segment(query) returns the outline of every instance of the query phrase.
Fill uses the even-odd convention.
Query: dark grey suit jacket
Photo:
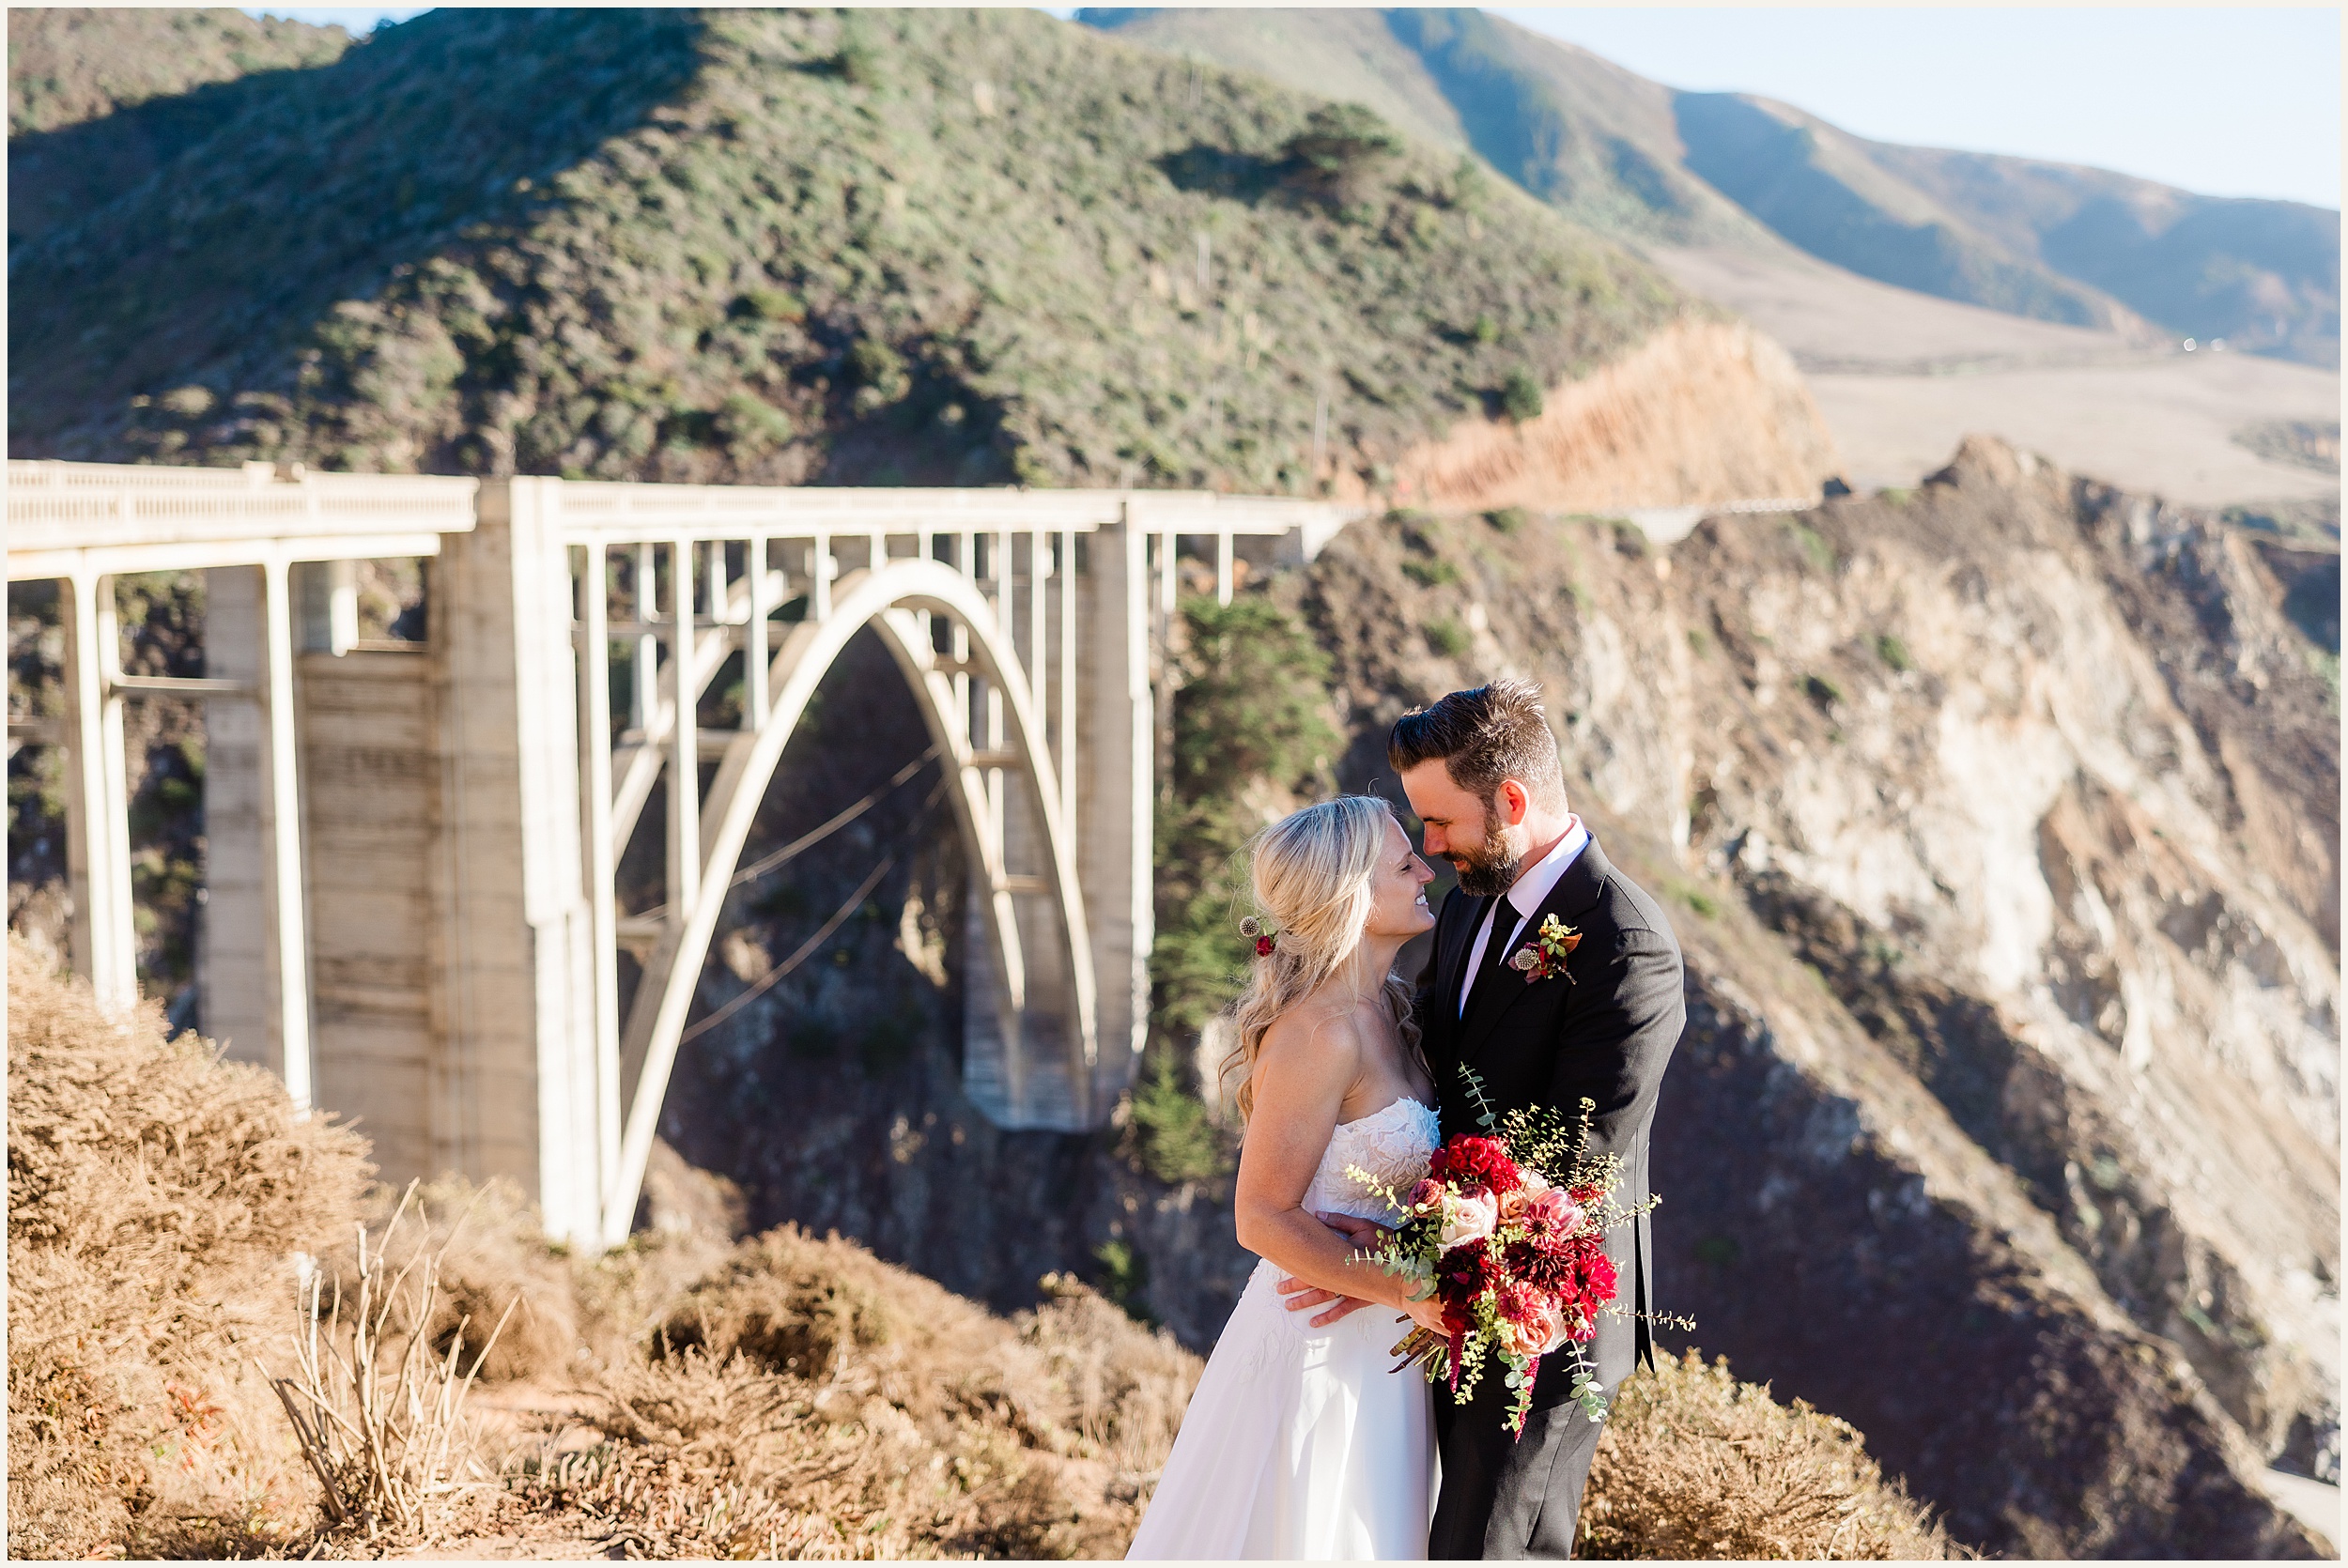
[[[1583,1097],[1595,1101],[1590,1148],[1620,1159],[1625,1179],[1615,1197],[1628,1207],[1646,1202],[1651,1124],[1661,1080],[1685,1022],[1684,975],[1679,948],[1660,905],[1610,863],[1594,838],[1523,926],[1520,947],[1552,913],[1582,935],[1562,976],[1530,982],[1511,970],[1482,976],[1462,1017],[1456,1004],[1465,963],[1491,900],[1453,891],[1440,911],[1431,958],[1418,980],[1417,1014],[1445,1138],[1479,1130],[1478,1113],[1457,1068],[1462,1061],[1478,1075],[1494,1114],[1545,1105],[1572,1120]],[[1442,1390],[1435,1394],[1444,1477],[1432,1556],[1541,1555],[1552,1540],[1569,1541],[1588,1456],[1562,1463],[1551,1441],[1511,1441],[1498,1425],[1507,1399],[1494,1363],[1472,1405],[1458,1408]],[[1601,1314],[1591,1357],[1609,1396],[1639,1361],[1653,1361],[1649,1323]],[[1651,1232],[1645,1217],[1610,1237],[1609,1251],[1617,1267],[1619,1300],[1641,1314],[1652,1311]],[[1560,1354],[1543,1360],[1533,1396],[1537,1422],[1570,1398],[1571,1358]],[[1580,1434],[1562,1427],[1555,1436],[1578,1448],[1596,1432],[1573,1411]],[[1503,909],[1492,940],[1506,940],[1514,912]]]

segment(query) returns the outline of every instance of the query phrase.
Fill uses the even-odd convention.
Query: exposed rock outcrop
[[[1695,1314],[1703,1340],[1858,1423],[1970,1541],[2025,1553],[2255,1553],[2306,1549],[2245,1477],[2273,1454],[2315,1470],[2336,1462],[2338,1378],[2338,733],[2335,702],[2253,551],[2214,522],[2063,474],[1994,441],[1973,441],[1918,492],[1840,501],[1803,515],[1712,519],[1666,553],[1626,526],[1538,524],[1505,539],[1478,519],[1398,518],[1348,531],[1300,592],[1338,661],[1361,782],[1383,772],[1377,740],[1402,703],[1506,671],[1543,680],[1582,805],[1675,906],[1691,958],[1691,1028],[1658,1125],[1663,1305]]]

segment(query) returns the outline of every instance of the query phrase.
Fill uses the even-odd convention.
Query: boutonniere
[[[1561,975],[1572,983],[1567,969],[1567,960],[1582,941],[1581,933],[1573,927],[1564,924],[1553,914],[1546,916],[1534,938],[1509,957],[1508,965],[1522,973],[1528,984]]]

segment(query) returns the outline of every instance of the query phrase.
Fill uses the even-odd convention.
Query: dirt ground
[[[2189,355],[2172,343],[2024,319],[1894,288],[1804,257],[1687,250],[1658,252],[1653,258],[1685,286],[1740,312],[1793,352],[1841,449],[1848,478],[1855,486],[1912,485],[1920,475],[1942,465],[1966,433],[1992,433],[2043,453],[2066,469],[2190,504],[2213,505],[2339,495],[2339,477],[2262,458],[2232,438],[2245,424],[2276,420],[2338,422],[2342,386],[2336,371],[2200,347]]]

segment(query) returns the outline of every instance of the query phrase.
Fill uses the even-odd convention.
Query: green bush
[[[1429,561],[1407,558],[1402,563],[1401,569],[1405,576],[1421,587],[1429,588],[1455,583],[1460,580],[1460,574],[1455,564],[1448,560],[1439,559]]]
[[[1914,668],[1913,662],[1903,641],[1895,636],[1884,634],[1875,638],[1875,649],[1881,661],[1895,672],[1906,673]]]
[[[1353,208],[1380,171],[1405,149],[1401,139],[1375,113],[1356,103],[1341,102],[1313,109],[1307,116],[1305,128],[1284,144],[1285,176],[1291,187],[1338,208]]]
[[[1835,682],[1825,676],[1814,673],[1805,676],[1801,686],[1805,694],[1823,710],[1844,700],[1844,691]]]
[[[847,355],[846,365],[855,386],[877,393],[884,401],[893,402],[902,398],[909,389],[910,377],[904,359],[888,343],[873,338],[862,338],[854,345]]]
[[[1527,369],[1519,367],[1510,371],[1498,392],[1502,413],[1512,422],[1522,423],[1540,417],[1545,406],[1543,390],[1539,380]]]
[[[731,314],[737,317],[774,322],[795,323],[804,320],[806,314],[805,302],[796,294],[780,288],[752,288],[738,296]]]
[[[1151,955],[1153,1028],[1167,1040],[1192,1038],[1206,1020],[1239,993],[1249,955],[1236,925],[1245,884],[1243,846],[1258,826],[1238,804],[1249,785],[1260,780],[1297,793],[1327,790],[1338,737],[1324,716],[1328,661],[1300,620],[1266,600],[1247,596],[1224,607],[1204,596],[1185,600],[1180,610],[1187,643],[1172,704],[1172,738],[1157,840],[1157,933]]]
[[[717,434],[738,457],[760,456],[789,442],[795,435],[795,424],[787,414],[748,392],[729,393],[713,423]]]
[[[1814,570],[1825,573],[1833,571],[1837,559],[1834,549],[1822,535],[1803,522],[1793,520],[1788,525],[1791,533],[1804,559]]]
[[[1482,346],[1490,346],[1497,342],[1500,335],[1500,330],[1497,322],[1488,312],[1476,316],[1467,334],[1475,343]]]
[[[1470,646],[1469,634],[1456,619],[1445,616],[1429,620],[1422,625],[1422,634],[1429,652],[1443,657],[1457,657],[1465,653]]]
[[[1159,1050],[1153,1056],[1132,1098],[1131,1112],[1139,1165],[1151,1176],[1167,1184],[1211,1180],[1231,1170],[1235,1152],[1225,1130],[1217,1126],[1202,1100],[1185,1085],[1172,1051]]]
[[[1682,882],[1673,882],[1668,888],[1670,896],[1698,915],[1707,919],[1716,918],[1721,911],[1721,904],[1715,897],[1694,884]]]
[[[1485,512],[1484,516],[1486,523],[1503,535],[1516,535],[1527,526],[1529,515],[1523,508],[1511,506]]]

